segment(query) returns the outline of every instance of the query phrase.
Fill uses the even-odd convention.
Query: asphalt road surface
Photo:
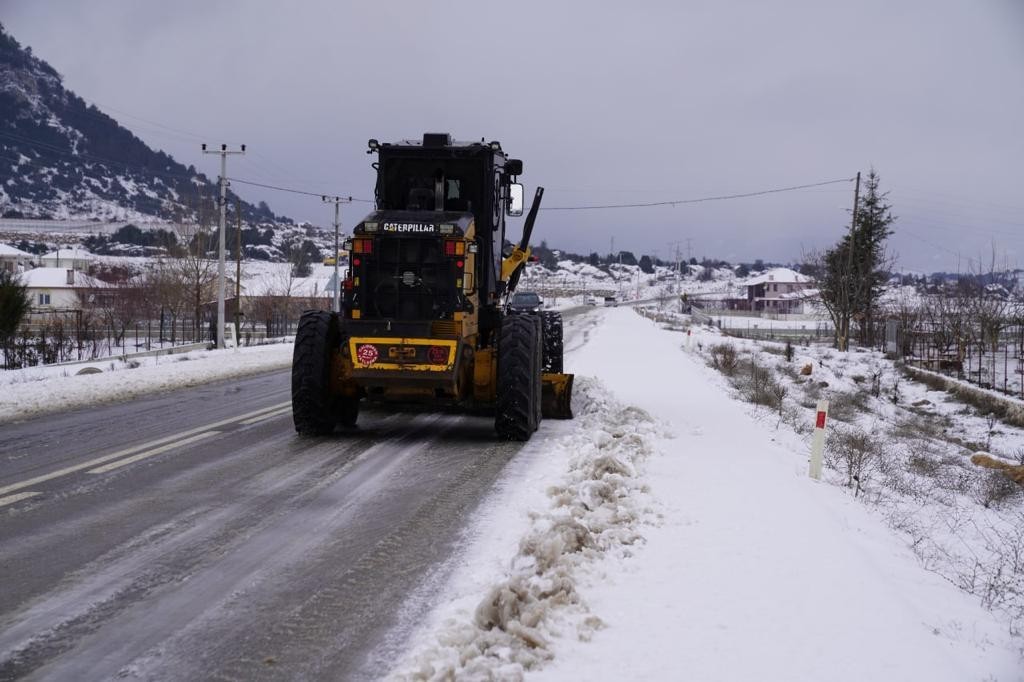
[[[297,437],[291,423],[286,371],[3,427],[0,458],[0,679],[30,678],[72,680],[136,677],[140,679],[369,679],[379,677],[402,634],[431,603],[410,604],[407,598],[453,553],[461,528],[519,446],[495,441],[491,419],[460,415],[363,412],[358,429],[319,439]]]
[[[157,680],[206,679],[377,679],[388,669],[412,629],[434,603],[431,586],[443,584],[463,529],[521,444],[496,442],[491,418],[457,414],[397,413],[363,410],[358,428],[315,439],[296,436],[291,422],[288,372],[280,371],[128,402],[0,426],[0,679],[92,680],[114,678]],[[531,443],[564,425],[547,421]],[[567,349],[580,320],[567,320]]]

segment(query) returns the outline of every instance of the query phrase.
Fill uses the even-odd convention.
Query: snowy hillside
[[[184,166],[160,150],[156,152],[112,118],[64,88],[60,74],[21,45],[0,26],[0,214],[5,218],[36,218],[147,222],[195,215],[203,197],[213,197],[214,184],[192,166]],[[288,219],[274,215],[264,203],[256,206],[242,201],[244,218],[251,223],[288,223]]]

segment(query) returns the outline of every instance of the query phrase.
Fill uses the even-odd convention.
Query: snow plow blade
[[[542,418],[567,419],[573,418],[571,406],[572,391],[574,374],[552,373],[543,373],[542,378]]]

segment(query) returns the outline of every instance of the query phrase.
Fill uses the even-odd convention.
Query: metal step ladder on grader
[[[359,222],[346,246],[350,259],[339,312],[311,310],[301,316],[295,342],[292,370],[292,405],[295,428],[300,434],[325,435],[339,426],[355,427],[362,401],[399,405],[455,406],[493,411],[497,436],[507,440],[527,441],[543,418],[570,418],[573,375],[562,373],[562,322],[559,313],[514,314],[507,304],[530,257],[530,239],[544,190],[538,186],[518,244],[505,254],[505,217],[523,215],[522,161],[507,158],[499,142],[453,142],[449,134],[427,134],[421,140],[383,143],[370,139],[368,154],[377,154],[376,210]]]

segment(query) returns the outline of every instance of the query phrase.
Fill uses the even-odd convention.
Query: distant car
[[[513,312],[522,313],[535,313],[540,311],[543,306],[543,300],[537,293],[525,291],[514,293],[508,306]]]
[[[604,306],[613,306],[617,305],[617,299],[613,296],[604,296]]]
[[[598,300],[596,296],[592,296],[588,295],[585,299],[585,304],[588,305],[594,306],[598,305]]]

